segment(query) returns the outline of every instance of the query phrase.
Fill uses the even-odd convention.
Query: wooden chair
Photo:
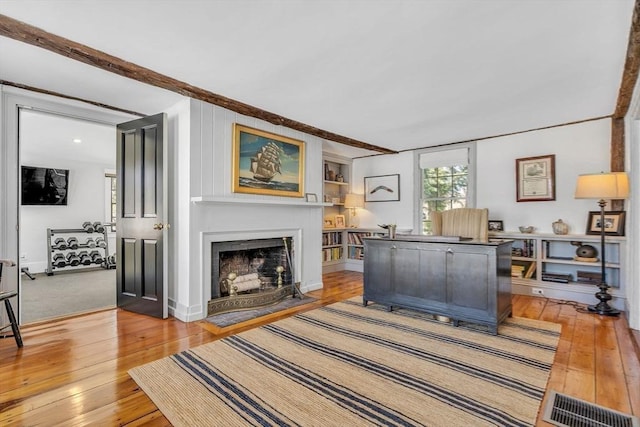
[[[11,305],[10,298],[17,296],[18,293],[15,291],[6,291],[0,290],[0,300],[4,302],[7,314],[10,324],[4,326],[0,326],[0,332],[11,325],[12,330],[16,343],[19,348],[23,347],[22,337],[21,336],[18,323]],[[11,266],[15,266],[15,262],[8,260],[0,260],[0,285],[2,281],[2,272],[4,265]]]
[[[484,242],[488,242],[488,209],[459,208],[440,212],[431,211],[430,215],[432,222],[433,235],[440,236],[452,236],[469,237]]]

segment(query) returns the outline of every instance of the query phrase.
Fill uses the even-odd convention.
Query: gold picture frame
[[[233,184],[233,192],[241,193],[304,198],[305,145],[302,141],[234,123],[233,128],[232,178]]]
[[[517,202],[542,201],[552,201],[556,199],[555,192],[555,155],[545,155],[543,156],[531,157],[516,159],[516,176]]]
[[[335,223],[335,227],[338,228],[346,228],[346,220],[345,215],[335,215],[335,219],[334,217]]]

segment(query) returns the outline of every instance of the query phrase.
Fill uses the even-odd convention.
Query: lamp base
[[[609,306],[608,304],[602,302],[596,305],[591,305],[587,307],[589,312],[591,312],[602,315],[611,316],[617,316],[621,313],[620,311]]]
[[[589,312],[598,313],[596,314],[611,316],[616,316],[620,314],[620,311],[611,307],[608,303],[613,297],[606,291],[610,288],[609,287],[606,282],[601,282],[598,286],[600,290],[594,295],[600,302],[595,305],[591,305],[587,307]]]

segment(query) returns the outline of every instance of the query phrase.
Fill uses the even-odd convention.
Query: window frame
[[[113,213],[115,202],[113,202],[113,182],[118,179],[115,172],[105,172],[105,200],[106,204],[105,209],[105,221],[112,225],[108,226],[108,231],[112,232],[116,232],[116,226],[114,218]]]
[[[414,229],[416,234],[423,234],[422,208],[423,204],[423,171],[420,165],[420,155],[451,150],[467,149],[468,161],[468,170],[467,207],[472,208],[476,208],[477,158],[477,149],[475,141],[470,143],[452,144],[453,145],[426,148],[414,151]],[[444,166],[453,166],[451,165],[441,165]]]

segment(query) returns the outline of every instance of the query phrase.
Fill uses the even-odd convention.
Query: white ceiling
[[[75,163],[90,163],[98,165],[106,169],[116,169],[116,130],[114,126],[81,120],[74,118],[25,109],[20,110],[20,152],[21,164],[30,166],[53,167],[63,168]],[[82,141],[77,144],[76,139]]]
[[[634,0],[352,0],[348,1],[328,0],[130,0],[123,2],[112,0],[1,0],[0,13],[220,95],[240,101],[302,123],[382,147],[405,150],[520,131],[610,115],[614,111],[623,72]],[[37,87],[148,114],[164,110],[182,98],[175,93],[141,84],[26,44],[0,36],[0,79]],[[350,149],[343,153],[354,156],[370,152]],[[330,144],[332,152],[345,146]]]

